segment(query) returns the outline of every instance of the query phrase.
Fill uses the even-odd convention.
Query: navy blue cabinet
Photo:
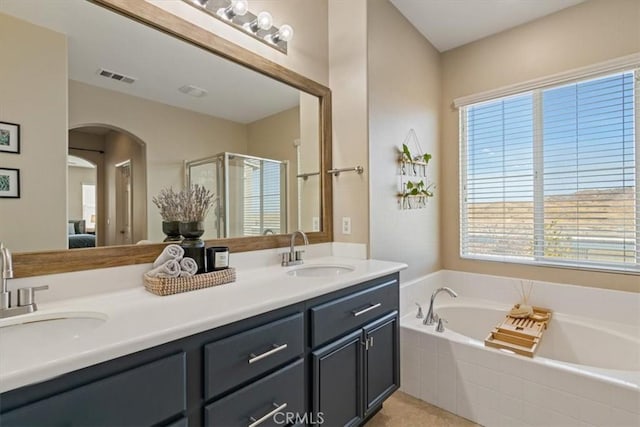
[[[398,274],[396,273],[319,297],[66,374],[50,380],[0,394],[0,426],[11,426],[162,426],[166,427],[307,425],[320,424],[331,427],[360,425],[379,409],[383,401],[399,386],[398,329]]]
[[[310,335],[312,368],[312,412],[323,417],[328,426],[358,426],[379,410],[384,400],[399,388],[399,324],[398,320],[399,294],[398,274],[371,280],[364,289],[310,307],[311,331]]]
[[[186,377],[185,354],[180,353],[70,390],[2,414],[0,418],[0,423],[3,427],[18,426],[48,426],[52,425],[69,426],[131,426],[154,425],[186,410]]]
[[[363,348],[361,331],[357,331],[313,352],[312,356],[313,364],[313,413],[319,415],[328,426],[352,426],[360,424],[363,420],[362,401],[363,394],[361,361]]]

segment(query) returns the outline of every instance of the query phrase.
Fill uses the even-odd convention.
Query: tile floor
[[[478,425],[458,416],[422,401],[397,390],[389,399],[385,401],[382,410],[371,419],[366,425],[366,427],[471,427]]]

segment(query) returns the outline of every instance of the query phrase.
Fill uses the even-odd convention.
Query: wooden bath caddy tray
[[[532,357],[534,354],[551,318],[551,310],[533,306],[533,316],[526,318],[514,318],[507,315],[504,321],[492,330],[485,340],[485,346],[509,350],[521,355]]]
[[[230,283],[236,281],[236,273],[235,268],[231,267],[226,269],[207,273],[199,274],[189,277],[179,277],[163,278],[151,277],[145,274],[144,277],[144,282],[146,290],[157,295],[162,296],[191,291]]]

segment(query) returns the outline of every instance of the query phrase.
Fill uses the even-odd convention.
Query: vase
[[[179,222],[179,231],[184,239],[182,241],[180,245],[184,250],[185,252],[184,256],[192,258],[198,266],[197,274],[204,273],[206,270],[205,257],[205,243],[200,237],[204,234],[205,230],[203,221],[196,221],[192,222]]]
[[[167,242],[176,242],[181,240],[181,234],[179,228],[180,221],[162,221],[162,231],[167,237],[162,241]]]

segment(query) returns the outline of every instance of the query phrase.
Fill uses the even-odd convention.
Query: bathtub
[[[491,329],[502,321],[511,305],[463,296],[455,299],[442,295],[438,297],[435,312],[447,321],[445,333],[437,333],[434,326],[424,326],[413,310],[401,318],[401,388],[407,393],[485,426],[640,426],[640,339],[637,325],[611,322],[555,312],[533,358],[524,357],[508,351],[485,347],[484,341]]]

